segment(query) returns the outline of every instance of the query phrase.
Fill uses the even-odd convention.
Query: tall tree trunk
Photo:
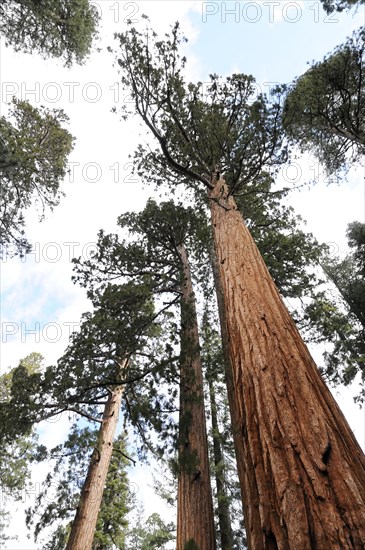
[[[215,468],[215,476],[217,492],[217,498],[218,518],[220,531],[221,547],[222,550],[232,550],[233,546],[233,538],[229,505],[225,482],[226,484],[225,469],[225,459],[222,451],[217,412],[217,406],[213,381],[208,377],[208,381],[211,409],[213,440],[213,452]]]
[[[223,180],[218,180],[210,194],[210,203],[215,246],[224,301],[224,320],[232,371],[228,377],[228,387],[233,419],[239,477],[245,501],[245,515],[248,541],[250,549],[359,549],[365,547],[365,458],[349,426],[322,378],[279,295],[260,254]]]
[[[177,515],[177,550],[215,550],[216,546],[215,536],[213,506],[210,478],[206,424],[203,389],[203,380],[195,300],[187,254],[184,245],[180,244],[178,248],[182,262],[181,309],[180,409],[179,424],[179,465]]]
[[[102,500],[103,492],[112,454],[114,437],[117,425],[123,392],[123,386],[116,386],[111,392],[106,403],[103,415],[102,423],[99,431],[97,445],[92,454],[88,471],[81,493],[79,505],[72,526],[66,549],[67,550],[91,550],[99,512]],[[127,361],[124,361],[122,368],[125,368]]]
[[[245,477],[245,468],[253,469],[253,463],[249,464],[247,462],[250,457],[245,458],[244,451],[244,446],[242,440],[242,432],[240,428],[240,415],[237,401],[234,397],[233,365],[231,360],[228,328],[226,320],[226,314],[222,282],[220,276],[220,270],[215,247],[213,245],[211,255],[211,262],[216,293],[222,342],[222,347],[224,363],[225,377],[231,421],[231,426],[234,443],[235,452],[238,476],[240,481],[241,496],[242,504],[244,511],[244,519],[249,516],[247,508],[249,503],[244,496],[244,486],[243,481]],[[255,489],[254,483],[250,495]],[[257,501],[258,495],[256,495],[255,503]]]

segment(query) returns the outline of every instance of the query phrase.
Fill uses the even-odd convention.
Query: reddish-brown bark
[[[216,546],[212,497],[210,478],[208,451],[203,389],[203,380],[195,302],[188,259],[184,245],[180,244],[178,248],[182,262],[181,309],[181,331],[180,392],[179,445],[179,464],[177,518],[177,550],[184,550],[186,544],[190,541],[194,541],[199,550],[215,550]]]
[[[247,536],[250,549],[359,549],[365,547],[365,458],[349,426],[322,378],[279,295],[260,254],[223,180],[218,180],[210,194],[210,203],[215,246],[224,311],[222,316],[229,350],[231,370],[228,374],[228,386],[241,488],[244,495]]]
[[[66,549],[67,550],[91,550],[98,516],[102,500],[103,492],[112,454],[115,431],[117,426],[119,413],[123,391],[123,387],[119,386],[112,390],[109,396],[104,410],[102,422],[99,432],[97,445],[92,454],[88,471],[82,490],[80,498],[80,502],[72,526]]]

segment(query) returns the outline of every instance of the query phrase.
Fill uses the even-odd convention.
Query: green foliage
[[[35,205],[40,212],[41,220],[47,207],[51,209],[59,203],[61,194],[60,185],[66,174],[68,157],[73,147],[73,138],[63,125],[68,122],[68,118],[62,110],[49,110],[43,107],[36,109],[27,102],[14,99],[10,111],[9,118],[0,117],[0,166],[1,188],[0,216],[1,220],[1,231],[0,244],[4,253],[13,254],[17,251],[23,254],[29,250],[29,245],[24,234],[24,211]]]
[[[136,516],[127,534],[127,538],[125,550],[164,550],[169,542],[175,540],[175,528],[173,523],[165,523],[158,513],[154,513],[145,520],[143,506],[140,505],[137,509]],[[172,548],[170,544],[168,548]]]
[[[91,453],[96,443],[98,430],[79,426],[75,423],[65,442],[50,451],[49,458],[55,460],[53,472],[49,473],[37,498],[36,505],[27,511],[27,527],[33,526],[36,541],[45,529],[61,522],[45,543],[44,548],[64,548],[70,531],[70,522],[73,518],[79,500],[82,484],[85,479]],[[126,470],[127,466],[125,437],[122,433],[116,438],[113,448],[113,453],[105,485],[102,504],[100,510],[94,537],[93,548],[108,548],[115,544],[117,548],[124,548],[124,541],[127,524],[126,516],[129,510],[128,504],[130,497]],[[52,491],[52,499],[50,503],[49,495]]]
[[[9,513],[5,511],[2,504],[0,507],[0,546],[1,548],[3,544],[10,542],[8,541],[13,540],[17,537],[14,536],[12,537],[5,534],[5,529],[9,526],[10,522]]]
[[[0,376],[0,430],[2,445],[0,451],[0,473],[2,484],[10,489],[20,489],[24,486],[28,473],[28,464],[30,457],[43,453],[43,447],[35,447],[36,437],[32,429],[32,423],[22,416],[23,409],[14,407],[14,395],[21,395],[27,402],[29,393],[27,389],[27,381],[32,381],[40,378],[43,365],[43,357],[38,353],[33,352],[19,362],[19,366]]]
[[[208,227],[204,211],[175,204],[171,201],[158,204],[153,200],[149,200],[141,213],[125,213],[118,218],[118,225],[121,231],[127,229],[130,239],[124,240],[115,234],[107,235],[100,230],[96,250],[91,259],[86,261],[74,260],[76,274],[73,279],[87,287],[89,297],[93,298],[93,293],[102,288],[112,280],[117,281],[130,280],[145,285],[147,277],[150,290],[156,295],[167,294],[176,295],[180,288],[180,274],[181,260],[177,249],[178,245],[184,242],[192,251],[194,258],[199,258],[202,265],[201,277],[205,274],[203,265],[206,254],[206,243],[208,239]]]
[[[74,62],[83,63],[91,50],[93,40],[96,38],[99,19],[98,9],[86,0],[2,0],[0,8],[0,32],[5,38],[7,45],[11,45],[15,50],[30,53],[39,53],[45,58],[49,56],[62,59],[67,67]]]
[[[241,74],[235,74],[223,80],[217,75],[210,75],[210,86],[207,93],[201,83],[187,85],[182,75],[186,59],[179,56],[179,49],[184,40],[177,22],[162,41],[150,29],[142,33],[131,27],[127,32],[116,36],[120,44],[120,51],[115,53],[121,70],[122,82],[130,91],[135,101],[135,109],[158,142],[159,149],[148,151],[141,146],[136,154],[137,172],[155,183],[171,183],[176,190],[177,183],[185,183],[198,191],[197,182],[210,187],[213,173],[219,171],[223,173],[232,193],[238,192],[260,172],[263,166],[278,166],[287,159],[287,150],[283,143],[283,136],[280,124],[280,93],[274,102],[269,103],[266,97],[261,95],[254,99],[254,77]]]
[[[159,383],[166,369],[170,374],[174,364],[168,331],[166,335],[166,347],[161,342],[161,332],[148,287],[130,282],[121,285],[110,285],[94,294],[95,312],[85,314],[79,332],[73,334],[70,344],[56,365],[47,367],[43,372],[30,373],[21,365],[14,369],[9,402],[0,404],[0,409],[7,421],[0,425],[2,436],[11,442],[12,434],[28,434],[34,425],[64,411],[74,412],[90,421],[100,422],[100,406],[104,406],[111,386],[125,385],[124,402],[129,420],[141,436],[145,446],[150,445],[145,432],[152,428],[160,431],[164,428],[169,429],[174,423],[169,417],[170,402],[173,397],[166,396],[158,391]],[[129,358],[128,364],[121,372],[121,365],[124,358]],[[167,435],[161,437],[161,451],[166,442]]]
[[[287,133],[294,141],[298,143],[302,151],[312,150],[324,165],[329,175],[339,170],[348,168],[349,162],[359,162],[365,151],[365,90],[364,67],[364,51],[365,27],[357,31],[342,45],[337,47],[334,52],[326,56],[322,62],[315,63],[307,72],[296,80],[289,88],[284,107],[283,120]]]
[[[364,3],[365,0],[321,0],[324,10],[329,14],[335,11],[340,12],[351,9],[353,7]]]
[[[356,376],[359,372],[363,384],[365,380],[365,264],[364,244],[365,224],[358,222],[349,223],[347,234],[350,247],[350,251],[344,259],[338,260],[329,257],[322,262],[322,266],[329,280],[335,287],[337,296],[332,296],[328,290],[318,290],[312,294],[312,300],[306,306],[304,312],[303,327],[307,336],[311,341],[331,344],[330,348],[324,354],[324,361],[325,365],[322,369],[324,376],[331,382],[336,385],[340,383],[347,385],[354,381]],[[363,388],[355,400],[363,402],[365,398],[365,393]]]
[[[13,414],[11,403],[11,395],[13,379],[15,368],[7,373],[0,376],[0,430],[2,443],[0,449],[0,544],[15,538],[6,536],[3,530],[9,525],[9,514],[6,510],[6,504],[8,500],[22,500],[23,492],[27,487],[30,476],[30,464],[44,457],[44,448],[37,444],[38,436],[31,428],[25,431],[18,428],[16,415]],[[42,368],[43,358],[39,353],[32,353],[19,362],[25,372],[35,373]]]
[[[184,546],[184,550],[200,550],[199,546],[196,543],[193,539],[190,539]]]

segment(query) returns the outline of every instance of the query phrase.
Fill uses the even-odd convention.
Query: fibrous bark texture
[[[224,299],[224,323],[229,352],[231,369],[228,387],[231,411],[233,415],[235,442],[241,488],[244,495],[246,528],[249,547],[254,550],[269,549],[365,549],[365,457],[348,424],[323,380],[280,297],[261,256],[222,178],[210,193],[210,203],[215,246],[221,288]]]
[[[204,402],[202,366],[200,356],[199,336],[194,294],[192,285],[190,269],[187,255],[184,245],[179,245],[179,251],[182,262],[181,309],[181,342],[179,440],[178,456],[179,460],[177,516],[177,550],[183,550],[187,547],[202,550],[215,550],[216,546],[212,497],[210,478],[206,424]]]
[[[110,392],[104,411],[102,422],[99,433],[97,445],[92,454],[86,479],[83,486],[80,498],[80,502],[72,526],[66,549],[67,550],[91,550],[93,542],[97,520],[102,500],[103,492],[112,454],[114,437],[117,425],[123,390],[123,386],[118,386]]]

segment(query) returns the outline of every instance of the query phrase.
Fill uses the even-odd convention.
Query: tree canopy
[[[361,378],[362,386],[360,393],[355,399],[360,402],[364,402],[365,396],[364,384],[365,378],[365,260],[364,252],[365,244],[365,224],[358,222],[354,222],[348,225],[347,235],[350,248],[350,252],[342,259],[330,258],[324,259],[322,265],[329,282],[334,288],[335,292],[330,293],[328,288],[316,294],[313,301],[306,308],[305,317],[311,329],[315,331],[314,340],[333,344],[324,354],[324,364],[323,373],[334,384],[342,383],[346,385],[350,384],[359,372]]]
[[[0,117],[0,170],[1,192],[0,210],[1,228],[0,244],[4,253],[10,255],[17,253],[23,254],[29,251],[30,245],[26,237],[24,215],[26,210],[34,206],[38,209],[41,220],[47,208],[52,210],[59,202],[62,193],[60,186],[67,172],[67,159],[73,148],[74,139],[65,126],[69,120],[66,114],[60,109],[50,110],[44,107],[36,108],[26,101],[13,99],[8,118]]]
[[[69,67],[73,62],[83,63],[91,50],[93,40],[96,38],[99,15],[97,8],[87,0],[2,0],[0,7],[0,34],[4,36],[7,45],[11,45],[15,50],[29,53],[36,52],[45,57],[61,58],[64,62]]]
[[[200,82],[187,84],[184,78],[185,58],[180,56],[179,47],[185,40],[177,22],[164,40],[159,40],[157,34],[148,29],[144,33],[131,26],[124,34],[115,35],[121,46],[114,54],[121,69],[121,81],[130,91],[135,103],[135,109],[158,142],[158,149],[148,151],[142,147],[136,152],[137,172],[149,172],[156,182],[172,182],[176,186],[176,174],[181,176],[179,183],[187,183],[195,189],[200,181],[208,190],[212,188],[212,173],[224,173],[231,193],[237,193],[259,173],[264,166],[274,169],[287,160],[287,148],[284,143],[280,117],[282,96],[278,93],[275,101],[269,101],[262,93],[255,97],[254,77],[239,73],[222,80],[217,74],[210,75],[210,84],[207,95]],[[124,114],[128,113],[125,105]]]
[[[308,71],[298,78],[289,87],[284,106],[283,117],[284,126],[288,134],[300,147],[302,151],[312,151],[324,165],[328,173],[332,174],[360,161],[365,151],[365,83],[364,75],[365,27],[357,31],[343,44],[339,46],[321,62],[314,63]]]

